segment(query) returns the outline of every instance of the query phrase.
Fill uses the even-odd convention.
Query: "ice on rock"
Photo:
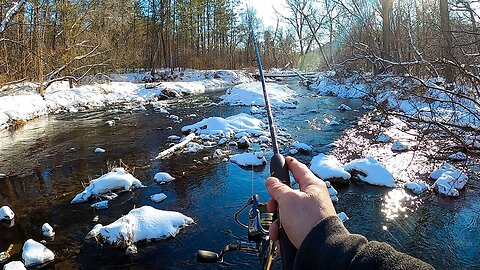
[[[166,199],[167,197],[164,193],[161,193],[157,194],[151,195],[150,199],[154,202],[156,202],[157,203],[162,201]]]
[[[241,166],[262,166],[267,164],[267,162],[262,152],[257,152],[253,153],[247,153],[237,154],[230,157],[230,161]]]
[[[391,150],[394,152],[401,152],[408,151],[409,149],[409,145],[404,142],[399,141],[395,141],[392,145]]]
[[[368,157],[364,159],[358,159],[351,162],[345,165],[344,168],[345,170],[351,172],[356,171],[360,172],[357,176],[361,181],[366,182],[372,185],[385,186],[395,188],[395,181],[392,174],[380,163],[372,157]]]
[[[376,139],[376,142],[385,143],[386,143],[392,140],[392,139],[389,135],[385,133],[381,133],[381,135],[380,133]]]
[[[3,270],[27,270],[24,265],[23,262],[19,261],[12,261],[4,265]]]
[[[302,143],[297,141],[292,144],[293,148],[294,147],[301,152],[306,153],[308,153],[312,151],[313,149],[313,147],[305,143]]]
[[[343,212],[341,212],[337,214],[338,217],[343,223],[347,221],[348,219],[349,221],[349,217]]]
[[[158,172],[160,173],[156,173],[154,177],[155,182],[160,183],[167,183],[173,180],[175,180],[176,179],[169,174],[165,172]]]
[[[108,204],[109,204],[108,200],[104,200],[106,201],[102,201],[92,204],[91,207],[96,209],[99,210],[106,209],[108,208]]]
[[[408,182],[404,183],[404,188],[411,190],[414,194],[418,195],[422,193],[427,190],[428,190],[429,186],[428,184],[423,181],[410,181],[412,182]]]
[[[0,209],[0,220],[13,220],[15,216],[14,212],[13,212],[9,206],[2,206]]]
[[[352,108],[345,104],[341,104],[338,108],[338,110],[343,111],[351,111],[352,109]]]
[[[92,180],[82,193],[76,195],[74,199],[70,202],[73,204],[89,201],[88,200],[93,197],[98,197],[102,195],[107,194],[114,190],[123,190],[127,191],[134,188],[138,188],[143,187],[142,183],[136,178],[132,175],[125,171],[125,169],[118,167],[96,179]]]
[[[326,155],[322,153],[313,158],[310,164],[310,170],[319,177],[324,180],[335,178],[341,178],[346,180],[350,179],[351,175],[344,169],[342,164],[338,161],[336,157],[330,155]]]
[[[453,161],[462,161],[467,159],[467,155],[465,153],[461,152],[457,152],[457,153],[452,154],[448,156],[449,159]]]
[[[99,147],[95,149],[94,152],[97,153],[104,153],[107,151],[104,149]]]
[[[29,239],[24,243],[23,247],[22,258],[24,262],[26,267],[29,267],[42,264],[54,260],[54,253],[42,244],[31,239]]]
[[[107,243],[114,246],[127,247],[134,243],[144,240],[158,240],[176,236],[180,229],[194,223],[193,219],[178,212],[159,210],[149,206],[144,206],[132,210],[126,215],[121,217],[111,224],[104,226],[98,224],[87,234],[86,239],[95,238],[103,243]]]
[[[47,223],[44,223],[42,226],[42,234],[46,237],[52,237],[56,234],[55,233],[51,225]]]

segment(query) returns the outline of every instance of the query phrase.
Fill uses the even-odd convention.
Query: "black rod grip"
[[[281,254],[282,264],[282,270],[289,270],[293,269],[295,259],[297,251],[296,247],[292,244],[285,231],[280,223],[279,234],[279,238]],[[271,159],[270,164],[270,168],[271,176],[278,178],[281,182],[289,186],[290,186],[290,179],[288,167],[283,156],[279,154],[274,154]],[[276,217],[281,218],[278,214],[278,207]]]

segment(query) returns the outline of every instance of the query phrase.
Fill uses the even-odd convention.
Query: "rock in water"
[[[4,264],[3,270],[27,270],[24,265],[23,262],[19,261],[12,261],[5,265]]]
[[[48,223],[44,223],[42,227],[42,232],[45,237],[52,237],[56,234],[55,233],[53,229]]]
[[[23,247],[22,258],[25,263],[25,266],[28,267],[43,264],[50,261],[54,260],[54,253],[42,244],[31,239],[30,239],[25,242]]]
[[[13,211],[11,210],[9,206],[2,206],[0,209],[0,220],[13,220],[13,219],[15,215]]]
[[[161,184],[170,182],[171,181],[176,179],[169,174],[165,172],[158,172],[160,173],[155,174],[154,179],[157,183],[161,183]]]

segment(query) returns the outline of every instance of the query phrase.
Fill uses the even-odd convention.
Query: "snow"
[[[385,186],[395,188],[395,181],[391,173],[380,163],[372,157],[368,157],[364,159],[358,159],[348,163],[344,167],[345,170],[351,172],[355,170],[361,172],[358,177],[361,181],[366,182],[372,185]]]
[[[55,233],[51,225],[47,223],[44,223],[42,226],[42,234],[46,237],[52,237],[56,234]]]
[[[212,117],[201,120],[201,121],[191,125],[185,126],[181,129],[183,133],[184,132],[194,132],[198,135],[204,134],[209,135],[224,137],[231,137],[238,133],[242,132],[246,132],[250,134],[257,134],[262,131],[265,125],[262,121],[245,113],[240,114],[236,115],[225,118],[219,117]]]
[[[91,207],[96,209],[98,210],[107,209],[108,207],[108,200],[103,200],[105,201],[102,201],[92,204]]]
[[[423,193],[424,191],[428,190],[429,186],[428,184],[423,181],[411,181],[404,183],[404,188],[411,190],[414,194],[418,195]]]
[[[105,149],[101,148],[99,148],[99,147],[95,149],[94,152],[97,153],[104,153],[107,151]]]
[[[313,149],[313,147],[305,143],[302,143],[297,141],[292,144],[293,147],[301,152],[307,153],[312,151]]]
[[[336,157],[330,155],[326,155],[322,153],[313,158],[310,164],[310,170],[319,177],[324,180],[335,178],[342,178],[346,180],[350,179],[351,175],[344,169],[342,164],[338,161]]]
[[[164,193],[161,193],[157,194],[151,195],[150,199],[154,202],[156,202],[157,203],[162,201],[166,199],[167,197]]]
[[[106,125],[111,126],[115,126],[115,120],[109,120],[105,122]]]
[[[23,247],[22,258],[24,262],[26,267],[28,267],[43,264],[50,261],[54,260],[54,253],[42,244],[31,239],[29,239],[24,243]]]
[[[13,212],[9,206],[2,206],[0,209],[0,220],[13,220],[13,219],[15,216],[14,212]]]
[[[225,138],[221,138],[217,143],[219,145],[223,145],[227,143],[225,142],[229,141]]]
[[[443,173],[449,171],[453,171],[457,170],[454,166],[448,163],[445,163],[442,167],[434,171],[430,174],[430,178],[434,179],[432,180],[437,180]]]
[[[155,182],[163,184],[169,182],[176,179],[169,174],[165,172],[158,172],[160,173],[156,173],[154,177]]]
[[[321,72],[310,86],[310,88],[317,91],[319,95],[336,96],[346,98],[362,98],[367,96],[370,92],[369,88],[367,84],[358,82],[360,77],[356,74],[342,81],[340,79],[336,79],[335,76],[337,75],[335,71]]]
[[[27,270],[24,265],[23,262],[19,261],[12,261],[3,266],[3,270]]]
[[[180,141],[181,139],[181,137],[176,135],[172,135],[168,137],[168,140],[171,141]]]
[[[453,161],[462,161],[467,159],[467,155],[465,153],[461,152],[457,152],[457,153],[452,154],[448,156],[449,159]]]
[[[126,215],[118,219],[114,222],[105,226],[97,225],[88,233],[87,238],[96,237],[102,242],[110,244],[114,246],[126,247],[139,241],[146,240],[163,239],[176,236],[180,229],[193,223],[193,219],[178,212],[159,210],[149,206],[144,206],[132,210]]]
[[[74,199],[71,202],[72,204],[84,202],[88,201],[91,197],[96,197],[114,190],[123,190],[127,191],[136,188],[143,187],[142,183],[136,178],[132,175],[126,172],[124,168],[114,168],[111,172],[107,173],[96,179],[92,180],[82,193],[76,195]]]
[[[186,146],[184,150],[187,153],[196,153],[204,149],[205,148],[201,145],[195,142],[189,142]]]
[[[253,105],[263,107],[265,106],[262,85],[260,82],[254,82],[234,86],[231,90],[227,91],[227,95],[221,96],[222,100],[220,104],[228,104],[238,106],[251,106]],[[296,108],[297,101],[294,97],[294,93],[288,86],[271,83],[267,83],[266,88],[272,108]]]
[[[237,164],[241,166],[262,166],[267,164],[267,162],[263,154],[263,152],[257,152],[253,153],[247,153],[237,154],[230,157],[230,161]]]

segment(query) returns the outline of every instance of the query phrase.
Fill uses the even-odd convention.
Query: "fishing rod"
[[[259,202],[259,195],[255,193],[247,202],[244,206],[235,213],[234,217],[236,222],[241,226],[247,229],[248,235],[248,241],[236,241],[225,246],[219,254],[211,251],[201,250],[197,251],[197,261],[204,263],[213,263],[222,262],[226,253],[234,251],[246,251],[257,255],[264,270],[270,270],[276,253],[276,248],[274,242],[269,238],[268,229],[275,220],[278,220],[279,228],[279,237],[282,266],[283,270],[292,270],[297,250],[290,240],[281,224],[278,207],[276,213],[268,213],[266,205]],[[267,116],[273,151],[273,155],[270,161],[270,172],[271,176],[275,177],[285,184],[291,187],[289,172],[284,156],[280,154],[276,133],[273,115],[266,87],[260,54],[256,38],[252,24],[252,19],[248,14],[248,22],[257,60],[259,76],[261,81]],[[248,225],[243,223],[239,220],[239,216],[249,205],[250,208],[248,216],[249,220]]]

